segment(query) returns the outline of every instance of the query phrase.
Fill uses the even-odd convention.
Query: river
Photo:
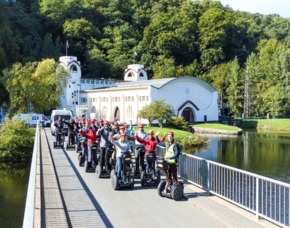
[[[24,214],[25,203],[28,184],[29,174],[30,169],[28,166],[27,168],[11,170],[0,170],[0,227],[22,227],[22,225]]]
[[[242,136],[231,136],[227,137],[223,136],[207,136],[209,144],[208,144],[207,148],[203,149],[198,152],[193,153],[193,155],[200,157],[223,164],[248,171],[285,182],[290,183],[290,134],[286,133],[273,133],[267,132],[245,131]]]

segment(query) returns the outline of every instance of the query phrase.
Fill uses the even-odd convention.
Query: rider
[[[164,165],[164,169],[167,174],[167,177],[170,182],[169,184],[171,185],[177,182],[178,182],[177,171],[177,165],[176,165],[178,157],[179,157],[180,153],[180,149],[179,144],[174,142],[174,132],[170,131],[167,134],[167,136],[168,142],[160,142],[160,141],[156,135],[156,138],[158,145],[165,146],[166,150],[164,158],[165,160]],[[173,178],[173,183],[172,181]]]
[[[110,134],[110,141],[115,145],[117,149],[116,158],[116,168],[117,176],[120,184],[121,180],[122,182],[121,178],[122,162],[122,154],[127,153],[125,152],[130,152],[131,154],[131,148],[129,143],[126,139],[126,133],[124,133],[124,132],[120,134],[120,137],[118,141],[114,141],[112,135],[112,131]]]
[[[93,141],[94,143],[97,139],[97,134],[96,136],[97,129],[96,124],[95,126],[94,122],[91,122],[90,124],[89,122],[87,135],[88,139],[87,141],[88,151],[88,166],[91,167],[92,165],[92,147]]]
[[[58,139],[59,132],[61,135],[62,129],[63,131],[64,124],[61,118],[61,116],[58,116],[58,119],[54,122],[55,130],[55,139],[57,144],[59,144]]]
[[[138,133],[135,134],[135,137],[137,142],[145,144],[145,151],[146,169],[146,173],[149,174],[149,168],[153,169],[152,178],[155,178],[155,163],[153,162],[149,163],[148,159],[147,158],[148,153],[150,152],[154,154],[154,158],[156,158],[156,150],[157,142],[155,138],[154,137],[154,132],[153,130],[149,130],[148,134],[148,138],[144,139],[140,138],[138,135]],[[158,132],[157,131],[156,136],[160,133]],[[143,161],[144,159],[144,154],[143,156]]]
[[[74,145],[75,143],[76,127],[76,123],[75,123],[73,118],[71,117],[69,121],[70,122],[66,122],[65,120],[65,123],[68,127],[68,135],[69,145]]]
[[[141,150],[144,146],[145,142],[138,141],[138,139],[142,140],[146,139],[147,135],[145,131],[144,130],[144,125],[142,124],[138,124],[138,127],[139,129],[137,133],[135,133],[135,139],[136,137],[135,144],[135,149],[136,165],[136,170],[139,171],[139,167],[141,164],[142,170],[143,171],[144,169],[144,153],[140,153]]]
[[[109,174],[111,168],[109,163],[109,159],[111,155],[109,153],[109,148],[112,144],[109,140],[109,133],[112,132],[111,128],[109,128],[109,123],[106,119],[106,121],[104,121],[104,126],[100,129],[98,130],[97,135],[100,136],[100,166],[103,167],[105,163],[106,167],[106,170]]]

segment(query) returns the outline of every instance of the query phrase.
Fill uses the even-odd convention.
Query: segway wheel
[[[85,161],[85,172],[89,172],[89,162],[87,161]]]
[[[159,196],[164,197],[162,194],[162,192],[165,188],[166,184],[166,181],[164,180],[160,182],[157,188],[157,193],[158,191]]]
[[[111,178],[111,183],[114,190],[117,190],[118,188],[118,182],[117,177],[114,172],[113,176],[112,174],[110,178]]]
[[[178,183],[177,183],[173,185],[171,191],[171,198],[175,200],[175,201],[179,201],[182,198],[184,194],[183,192],[183,188],[182,184]]]
[[[146,185],[145,171],[142,171],[141,174],[141,178],[140,176],[141,180],[141,185],[142,187]]]
[[[99,165],[97,165],[96,169],[96,173],[98,178],[101,178],[101,166]]]
[[[129,187],[131,189],[135,188],[134,187],[134,180],[135,179],[131,180],[131,183]]]
[[[159,169],[156,173],[157,177],[157,181],[156,181],[159,185],[161,178],[161,173]]]
[[[79,162],[79,166],[84,166],[84,159],[82,155],[83,154],[79,154],[79,158],[78,156]]]

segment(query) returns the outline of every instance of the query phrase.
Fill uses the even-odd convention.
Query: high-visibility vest
[[[165,156],[169,156],[170,157],[174,156],[174,149],[175,143],[171,144],[168,148],[169,143],[167,143],[166,146],[166,151]],[[166,162],[170,164],[174,164],[176,163],[176,159],[167,159]]]

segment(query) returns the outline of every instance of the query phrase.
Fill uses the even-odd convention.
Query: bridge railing
[[[204,159],[192,155],[182,154],[179,158],[179,164],[178,169],[180,177],[195,185],[204,189],[210,193],[218,196],[228,201],[253,213],[258,217],[261,217],[283,227],[290,227],[289,217],[290,219],[290,184],[285,183],[252,173]],[[157,154],[163,156],[165,148],[158,147]]]
[[[29,228],[34,227],[35,208],[36,190],[36,184],[37,164],[37,155],[38,153],[40,136],[39,131],[39,124],[37,124],[36,128],[34,145],[33,150],[31,165],[29,179],[27,194],[26,199],[25,210],[23,222],[23,228]]]

